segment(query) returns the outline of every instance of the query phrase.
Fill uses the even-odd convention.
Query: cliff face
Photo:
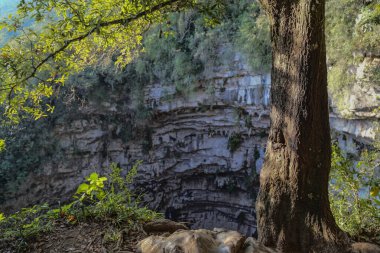
[[[43,165],[43,169],[40,173],[29,176],[15,198],[7,202],[3,207],[22,206],[27,203],[62,200],[67,199],[84,177],[93,171],[103,171],[112,161],[127,169],[135,160],[144,160],[134,185],[144,193],[144,203],[162,212],[171,219],[189,222],[194,227],[211,228],[221,226],[251,234],[255,232],[255,217],[254,204],[258,189],[258,173],[263,161],[264,150],[269,122],[268,112],[270,81],[269,75],[252,75],[238,57],[230,65],[216,67],[212,74],[200,82],[192,93],[187,97],[176,95],[174,86],[163,86],[159,84],[147,86],[144,92],[146,105],[152,109],[153,115],[150,120],[134,125],[128,106],[121,106],[128,101],[126,94],[112,94],[107,101],[100,104],[94,101],[74,114],[69,121],[58,120],[53,130],[55,138],[58,140],[62,159],[53,160]],[[134,140],[124,141],[127,134],[138,135]],[[129,125],[133,125],[134,131],[130,130]]]
[[[194,228],[205,228],[222,227],[239,231],[250,235],[255,233],[256,227],[254,203],[259,188],[258,175],[262,165],[269,123],[270,75],[254,75],[237,54],[229,64],[215,67],[210,74],[198,83],[194,91],[186,97],[178,95],[174,86],[157,83],[146,87],[144,91],[145,105],[151,109],[152,115],[149,120],[136,123],[130,109],[131,105],[127,94],[112,93],[107,95],[107,99],[101,103],[93,101],[73,114],[70,120],[58,120],[53,129],[53,133],[58,141],[60,159],[55,159],[43,165],[43,169],[37,174],[29,175],[25,182],[14,198],[3,204],[5,210],[31,203],[48,201],[52,202],[67,200],[84,177],[94,171],[103,172],[112,161],[127,169],[137,160],[144,161],[135,180],[136,190],[144,194],[143,200],[149,207],[164,213],[169,219],[187,221]],[[378,116],[359,115],[352,119],[344,119],[336,113],[331,113],[331,127],[340,133],[341,144],[368,141],[373,137],[373,123]],[[370,92],[355,92],[358,100],[367,101],[366,96],[374,94]],[[351,109],[362,114],[360,106]],[[135,138],[125,138],[131,135]]]
[[[180,98],[167,101],[162,100],[162,86],[147,87],[146,93],[147,103],[154,108],[155,116],[152,122],[152,149],[148,155],[148,162],[142,166],[141,174],[137,181],[141,186],[145,185],[146,199],[153,207],[157,207],[164,212],[169,218],[187,221],[195,227],[204,227],[209,228],[221,226],[241,231],[248,234],[255,233],[255,217],[254,204],[258,189],[258,173],[263,161],[264,150],[269,122],[268,110],[270,82],[269,76],[254,76],[249,73],[243,64],[235,64],[233,68],[219,67],[214,74],[201,82],[194,93],[188,99]],[[131,152],[133,157],[138,157],[142,150],[134,148]],[[209,87],[213,88],[211,92],[206,91]]]
[[[348,93],[343,102],[346,106],[343,110],[339,110],[333,99],[331,102],[330,123],[332,130],[338,134],[338,140],[341,147],[347,151],[355,154],[364,145],[368,145],[376,138],[376,134],[379,128],[380,118],[380,77],[374,78],[374,75],[379,75],[372,69],[378,69],[380,65],[380,58],[377,56],[364,57],[362,62],[352,69],[355,76],[355,83],[348,88],[348,90],[342,90],[342,93]]]

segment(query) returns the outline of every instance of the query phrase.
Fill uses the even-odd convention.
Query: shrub
[[[330,199],[332,212],[338,225],[356,239],[365,240],[371,240],[376,242],[380,242],[380,195],[379,193],[380,179],[376,173],[376,165],[379,161],[379,155],[378,150],[372,151],[363,151],[360,162],[354,162],[334,144],[332,155],[332,168],[330,176]]]
[[[115,164],[111,164],[108,178],[99,176],[97,173],[93,173],[88,177],[86,179],[88,183],[81,184],[74,197],[78,200],[70,204],[67,215],[73,215],[78,221],[90,219],[101,220],[106,220],[111,217],[110,222],[116,225],[119,225],[124,222],[131,221],[138,223],[151,220],[159,217],[159,214],[145,208],[141,208],[139,205],[139,199],[128,187],[133,181],[133,179],[137,173],[138,166],[141,164],[141,160],[134,165],[124,178],[121,174],[123,170]],[[106,184],[103,182],[109,182]]]
[[[46,213],[49,208],[48,204],[43,204],[45,205],[34,206],[30,208],[23,208],[18,212],[7,217],[1,214],[0,223],[0,229],[3,233],[0,233],[0,245],[5,242],[7,242],[10,248],[11,247],[18,251],[17,252],[22,250],[26,248],[30,240],[42,233],[48,232],[52,230],[53,226],[53,221]]]
[[[48,204],[34,206],[30,208],[24,208],[20,211],[7,217],[4,214],[0,213],[0,246],[5,244],[9,247],[18,251],[26,250],[31,239],[44,233],[53,230],[56,223],[60,221],[65,223],[72,224],[85,221],[93,221],[106,222],[112,225],[116,233],[126,230],[133,230],[139,228],[142,223],[161,217],[161,215],[144,207],[140,207],[138,198],[128,187],[137,173],[137,169],[141,162],[137,162],[123,178],[122,174],[122,169],[115,164],[111,165],[108,177],[103,177],[96,173],[92,173],[86,178],[86,182],[79,186],[74,196],[76,200],[66,205],[60,206],[54,209],[50,208]]]

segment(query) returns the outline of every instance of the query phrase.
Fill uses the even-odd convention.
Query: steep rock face
[[[332,129],[338,134],[338,138],[341,148],[355,154],[364,145],[370,144],[375,138],[379,127],[380,117],[380,81],[377,73],[374,69],[379,69],[380,63],[380,58],[376,56],[369,56],[364,58],[362,62],[357,67],[352,69],[352,71],[355,75],[355,84],[350,86],[347,91],[341,91],[349,94],[343,102],[347,106],[342,110],[338,109],[336,104],[332,99],[331,104],[330,124]]]
[[[127,169],[137,160],[144,161],[135,180],[135,187],[144,193],[144,202],[150,207],[162,212],[169,218],[188,222],[194,228],[211,228],[219,226],[240,231],[250,235],[256,232],[254,204],[258,189],[258,173],[262,164],[269,121],[268,112],[270,81],[269,75],[252,75],[238,58],[232,65],[215,68],[214,73],[200,82],[192,93],[187,97],[177,96],[174,86],[164,86],[157,84],[146,87],[145,94],[146,103],[154,111],[151,119],[134,127],[138,133],[128,133],[128,126],[135,124],[132,120],[127,107],[120,107],[126,100],[122,96],[112,95],[108,101],[99,105],[96,101],[81,109],[71,120],[57,123],[54,129],[54,134],[59,141],[61,158],[44,165],[41,172],[29,176],[17,196],[3,205],[5,209],[23,206],[27,203],[50,201],[67,200],[84,177],[93,171],[103,172],[112,161]],[[123,137],[128,134],[137,135],[127,142]],[[167,100],[168,95],[173,95]]]
[[[353,70],[352,70],[355,74],[355,85],[353,85],[348,89],[349,97],[348,95],[345,102],[348,106],[341,113],[350,115],[351,117],[372,119],[375,118],[380,118],[380,114],[379,110],[375,110],[380,107],[380,82],[379,75],[378,71],[380,67],[380,57],[373,57],[365,57],[361,63]]]

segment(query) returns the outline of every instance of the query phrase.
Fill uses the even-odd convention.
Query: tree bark
[[[258,225],[259,239],[264,245],[277,248],[283,252],[307,252],[324,253],[345,252],[348,244],[348,238],[337,226],[331,213],[328,196],[328,182],[331,158],[331,147],[328,106],[326,52],[324,29],[325,9],[325,0],[260,0],[270,18],[272,46],[273,51],[272,55],[271,126],[264,165],[260,177],[260,190],[256,206],[258,218]]]

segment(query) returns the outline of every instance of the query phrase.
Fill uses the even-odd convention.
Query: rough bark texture
[[[324,33],[324,0],[261,0],[270,18],[273,53],[271,126],[264,165],[260,178],[260,191],[257,203],[259,234],[259,240],[267,246],[275,247],[284,252],[330,252],[344,252],[344,248],[347,242],[347,237],[337,226],[330,210],[328,196],[328,180],[331,157],[327,86],[326,51]]]

